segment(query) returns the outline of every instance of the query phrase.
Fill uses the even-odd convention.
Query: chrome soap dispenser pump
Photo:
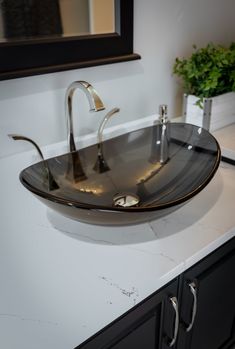
[[[161,125],[167,124],[168,122],[167,112],[168,114],[168,108],[166,104],[162,104],[160,105],[159,106],[159,120]]]

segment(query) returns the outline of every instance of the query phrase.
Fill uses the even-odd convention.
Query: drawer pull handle
[[[179,328],[179,317],[178,302],[176,297],[170,297],[169,299],[172,305],[175,312],[175,317],[174,330],[174,334],[172,339],[168,339],[168,346],[171,347],[174,345],[177,339],[178,332]]]
[[[192,282],[188,284],[190,291],[193,296],[193,302],[192,315],[190,324],[186,327],[186,332],[189,332],[192,328],[194,323],[197,310],[197,291],[195,282]]]

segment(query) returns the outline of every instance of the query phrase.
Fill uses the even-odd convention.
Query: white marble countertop
[[[215,176],[206,188],[187,204],[168,216],[152,222],[126,227],[111,227],[94,226],[73,221],[52,212],[23,187],[19,181],[18,176],[21,170],[35,161],[34,152],[26,152],[0,159],[0,195],[1,199],[0,264],[1,285],[0,290],[0,347],[6,349],[18,348],[27,349],[72,349],[99,330],[201,259],[235,235],[235,167],[222,163]],[[59,148],[55,145],[47,148],[48,154]]]
[[[235,123],[234,123],[227,126],[217,130],[213,132],[213,134],[218,141],[221,147],[222,154],[223,156],[235,161]]]

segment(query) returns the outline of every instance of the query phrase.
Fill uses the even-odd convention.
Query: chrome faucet
[[[14,134],[8,134],[8,136],[10,139],[17,140],[21,140],[26,141],[30,143],[34,146],[37,151],[38,155],[40,156],[41,160],[45,161],[44,157],[41,150],[40,149],[36,142],[29,138],[22,135]]]
[[[73,95],[76,89],[81,89],[86,95],[88,99],[90,107],[90,111],[94,111],[96,112],[105,109],[104,105],[93,86],[87,82],[85,81],[74,81],[67,89],[65,99],[66,116],[67,120],[68,139],[68,143],[70,152],[76,151],[75,141],[74,140],[73,119],[73,114],[72,105]]]
[[[98,134],[97,138],[98,144],[97,143],[98,150],[97,159],[95,164],[93,168],[96,172],[102,173],[107,171],[110,170],[110,169],[104,157],[103,152],[103,145],[102,147],[103,141],[103,131],[106,124],[111,117],[120,111],[120,109],[116,107],[112,109],[106,114],[101,123],[98,130]]]
[[[108,121],[114,114],[119,112],[120,110],[120,109],[116,107],[112,109],[106,114],[101,123],[98,130],[98,144],[101,144],[103,141],[103,131],[105,126]]]
[[[55,180],[50,170],[48,162],[45,159],[39,147],[36,142],[29,138],[22,135],[14,134],[8,134],[8,137],[16,141],[20,140],[22,141],[26,141],[30,143],[34,146],[44,165],[45,175],[46,173],[45,180],[47,184],[49,192],[50,191],[59,189],[59,186]]]

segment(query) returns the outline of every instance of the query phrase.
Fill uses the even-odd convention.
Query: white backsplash
[[[228,44],[234,40],[235,29],[234,12],[234,0],[227,0],[225,5],[219,0],[202,0],[194,1],[176,0],[172,1],[160,0],[148,0],[147,3],[141,0],[134,0],[134,51],[142,56],[142,60],[75,70],[0,82],[0,157],[2,157],[29,149],[29,145],[24,142],[12,142],[7,138],[7,133],[21,133],[34,139],[41,146],[66,140],[66,125],[64,113],[64,100],[65,90],[72,81],[79,80],[86,80],[94,85],[107,107],[107,111],[114,107],[120,107],[121,111],[117,117],[110,120],[110,126],[120,125],[125,122],[139,119],[157,113],[159,104],[168,104],[169,116],[180,116],[182,103],[182,92],[176,78],[172,76],[172,67],[176,56],[182,57],[190,54],[192,50],[192,45],[202,46],[211,41],[224,44]],[[79,91],[74,102],[76,135],[83,135],[96,131],[104,113],[89,115],[87,101]]]

